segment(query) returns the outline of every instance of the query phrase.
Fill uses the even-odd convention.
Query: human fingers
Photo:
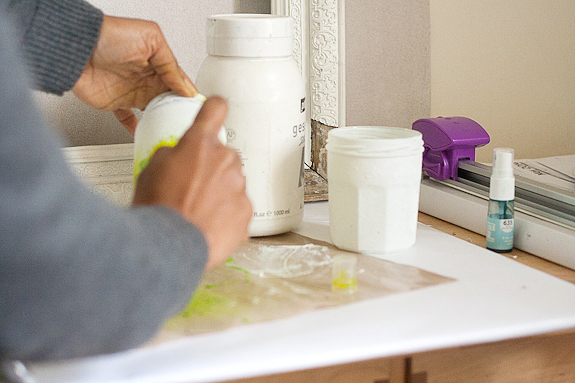
[[[129,109],[118,109],[113,112],[118,121],[126,128],[130,134],[134,135],[135,133],[138,122],[137,118],[133,111]]]
[[[236,195],[229,199],[230,203],[223,202],[222,210],[225,210],[225,216],[228,222],[217,222],[217,228],[219,232],[219,237],[213,238],[211,234],[206,234],[206,238],[210,250],[206,267],[207,271],[225,262],[241,244],[249,240],[248,226],[252,215],[252,206],[250,201],[244,193],[236,193]],[[226,227],[229,221],[233,221],[233,226],[229,228]]]
[[[214,97],[207,100],[198,114],[194,123],[181,139],[176,147],[185,163],[191,164],[194,157],[198,156],[202,159],[190,173],[199,178],[190,189],[191,191],[185,204],[191,213],[190,220],[200,228],[204,234],[210,250],[209,254],[208,269],[224,261],[240,244],[248,239],[248,225],[252,215],[252,206],[246,194],[246,180],[242,172],[242,162],[240,157],[234,149],[222,145],[218,138],[218,134],[224,122],[227,112],[227,104],[225,100],[219,97]]]
[[[155,23],[155,35],[149,39],[156,41],[149,42],[153,44],[152,54],[149,59],[149,63],[154,71],[161,79],[164,84],[178,94],[185,97],[193,97],[197,95],[198,91],[192,82],[178,64],[176,59],[160,29]]]
[[[194,135],[204,135],[209,140],[213,142],[217,141],[219,143],[218,135],[221,129],[224,124],[228,109],[226,101],[220,97],[212,97],[207,99],[196,117],[192,127],[183,135],[178,144],[181,147],[186,147],[192,144]]]
[[[208,218],[194,221],[204,234],[210,251],[207,267],[209,269],[225,261],[239,245],[249,239],[248,226],[253,213],[251,203],[246,193],[246,183],[241,171],[241,161],[237,153],[231,149],[221,146],[220,166],[212,173],[215,177],[213,184],[202,203],[210,205],[210,200],[213,207],[200,216],[193,218]]]
[[[195,97],[199,92],[196,86],[182,68],[180,66],[179,71],[180,69],[180,74],[184,80],[185,83],[192,88],[192,93],[191,97]],[[179,94],[183,96],[185,95]]]

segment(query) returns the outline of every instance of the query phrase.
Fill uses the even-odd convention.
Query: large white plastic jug
[[[292,57],[293,47],[293,27],[291,18],[269,15],[232,14],[208,17],[207,36],[207,57],[200,68],[196,81],[197,89],[207,97],[218,95],[228,100],[229,111],[225,124],[227,131],[227,144],[239,153],[243,162],[243,170],[246,177],[246,191],[254,210],[249,229],[250,236],[262,236],[283,233],[295,228],[302,222],[304,195],[303,165],[306,123],[305,98],[305,86],[299,69]]]

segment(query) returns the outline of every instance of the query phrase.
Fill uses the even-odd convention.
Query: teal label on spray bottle
[[[486,244],[488,249],[501,252],[508,252],[513,248],[514,226],[514,205],[513,201],[494,201],[490,201],[489,210],[487,221],[487,229]]]
[[[513,243],[514,219],[501,219],[488,217],[487,243],[487,247],[494,250],[500,250],[507,251],[513,248]]]

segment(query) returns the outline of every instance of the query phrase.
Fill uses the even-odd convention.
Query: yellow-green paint
[[[173,147],[179,142],[179,138],[175,136],[170,136],[167,138],[159,141],[152,149],[148,156],[142,160],[134,164],[134,176],[133,178],[134,186],[136,182],[139,175],[148,165],[151,158],[159,148],[166,146]]]
[[[332,290],[337,291],[344,291],[353,292],[357,290],[357,278],[352,277],[345,272],[345,270],[340,270],[340,273],[336,275],[333,279]]]
[[[184,308],[179,314],[184,317],[188,317],[212,315],[218,316],[219,315],[234,315],[239,311],[238,308],[231,299],[212,290],[207,288],[199,288],[196,292],[186,308]]]
[[[249,271],[243,268],[236,266],[232,265],[233,261],[233,257],[231,257],[226,260],[225,265],[230,268],[235,270],[240,271],[244,274],[246,283],[250,283],[251,281],[249,277],[250,273]]]
[[[194,295],[188,304],[178,315],[186,318],[210,316],[219,317],[229,317],[238,315],[242,310],[236,299],[229,297],[229,292],[225,296],[217,291],[228,291],[234,285],[240,282],[236,277],[219,283],[210,283],[201,285],[196,291]],[[227,266],[244,274],[244,283],[250,283],[249,275],[249,271],[239,267],[231,265],[233,258],[229,258],[226,262]],[[245,323],[249,323],[249,318],[245,317],[241,320]]]

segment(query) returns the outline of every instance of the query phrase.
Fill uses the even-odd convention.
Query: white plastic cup
[[[332,258],[332,291],[340,293],[352,294],[358,291],[357,274],[357,258],[355,254],[338,254]]]
[[[419,202],[419,195],[422,167],[423,140],[420,132],[402,128],[369,126],[334,128],[328,133],[327,146],[330,229],[332,242],[339,248],[355,252],[377,254],[399,251],[410,247],[415,243]]]

